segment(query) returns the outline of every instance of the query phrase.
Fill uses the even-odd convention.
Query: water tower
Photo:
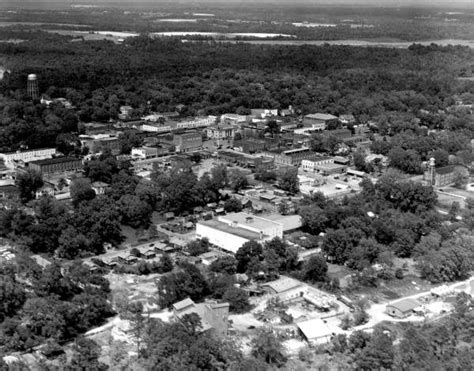
[[[29,74],[27,78],[27,94],[30,99],[34,100],[39,98],[39,92],[37,79],[37,75],[35,74]]]

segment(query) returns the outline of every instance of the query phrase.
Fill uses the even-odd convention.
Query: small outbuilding
[[[414,313],[414,309],[422,305],[417,300],[408,298],[396,302],[387,304],[386,309],[386,313],[391,316],[398,318],[404,318],[409,316]]]

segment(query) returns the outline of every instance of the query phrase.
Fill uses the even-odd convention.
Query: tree
[[[73,347],[73,355],[70,363],[67,368],[71,370],[83,369],[94,370],[98,370],[100,371],[108,369],[108,366],[102,363],[98,360],[100,355],[100,349],[97,343],[91,339],[80,337],[76,341]]]
[[[122,218],[123,223],[130,226],[134,228],[142,227],[146,228],[150,223],[151,216],[153,211],[149,204],[142,200],[137,196],[128,194],[124,194],[120,199],[118,203]]]
[[[366,347],[362,349],[356,362],[358,367],[365,370],[371,370],[384,368],[387,369],[391,369],[394,361],[394,351],[392,341],[390,337],[380,329],[376,329]]]
[[[347,263],[349,267],[360,270],[366,268],[374,263],[382,250],[383,246],[377,242],[374,238],[367,239],[363,238],[358,245],[353,248],[348,255],[349,258]]]
[[[229,184],[233,191],[237,192],[247,187],[249,183],[247,178],[243,172],[237,169],[235,169],[230,173],[229,180]]]
[[[434,158],[435,160],[435,166],[438,167],[443,167],[448,165],[449,161],[449,154],[446,150],[442,149],[437,149],[429,153],[428,158]]]
[[[465,169],[455,169],[454,172],[453,178],[453,182],[455,187],[460,189],[464,189],[469,179],[468,175],[466,173]]]
[[[388,157],[390,165],[391,166],[408,173],[413,174],[419,174],[422,172],[420,155],[413,150],[405,150],[399,147],[395,147],[390,150],[388,154]]]
[[[23,172],[19,172],[16,178],[15,182],[18,188],[21,201],[25,203],[35,198],[35,192],[43,186],[43,182],[41,174],[33,170],[28,169],[27,171]]]
[[[348,229],[329,230],[324,237],[322,246],[322,250],[332,259],[337,263],[340,264],[344,264],[350,255],[352,250],[359,242],[363,237],[363,232],[359,230],[352,228],[346,228]]]
[[[261,260],[263,259],[263,248],[258,242],[254,241],[249,241],[245,243],[241,246],[235,255],[237,262],[237,272],[241,273],[245,273],[251,260],[254,258]]]
[[[137,345],[137,353],[140,354],[141,346],[141,342],[145,329],[146,324],[146,320],[143,314],[143,310],[144,310],[142,302],[135,301],[128,304],[125,309],[124,313],[121,314],[121,317],[129,321],[131,325],[130,332],[133,336]]]
[[[299,192],[298,168],[294,167],[289,167],[291,168],[288,168],[280,174],[279,179],[279,187],[283,190],[292,194]]]
[[[284,356],[283,347],[280,341],[271,329],[260,328],[257,333],[256,337],[252,341],[252,354],[257,358],[263,359],[268,364],[274,366],[279,366],[283,365],[287,358]]]
[[[161,273],[165,273],[169,272],[173,270],[173,262],[169,255],[165,253],[166,254],[163,254],[160,260],[160,271]]]
[[[24,287],[21,283],[16,280],[15,270],[11,267],[6,266],[1,269],[0,274],[0,300],[2,304],[0,307],[0,324],[7,317],[13,316],[21,307],[24,303],[26,299],[26,295]]]
[[[365,154],[363,151],[359,150],[353,153],[353,159],[355,168],[360,171],[366,171],[367,166],[366,165],[365,158]]]
[[[76,206],[80,203],[84,201],[89,201],[96,197],[95,191],[92,188],[90,183],[87,179],[83,178],[79,178],[72,181],[70,187],[70,192],[72,201],[74,206]]]
[[[405,332],[403,338],[400,342],[399,347],[400,351],[399,352],[403,367],[422,369],[429,369],[431,362],[430,362],[433,355],[430,348],[429,341],[425,336],[425,334],[413,325],[411,325]]]
[[[325,230],[329,220],[324,212],[324,210],[317,206],[310,205],[306,206],[301,206],[297,213],[301,216],[303,225],[311,234],[317,235]]]
[[[89,242],[85,236],[77,231],[74,227],[68,226],[61,234],[58,239],[58,247],[56,251],[57,256],[61,258],[68,259],[73,259],[81,255],[82,253],[90,251]]]
[[[183,270],[175,273],[169,273],[161,277],[157,284],[159,300],[159,305],[164,308],[169,306],[176,302],[184,299],[188,297],[195,301],[201,301],[209,292],[209,284],[196,266],[187,263],[182,265]]]
[[[210,244],[208,239],[204,237],[198,240],[196,240],[192,241],[187,244],[186,249],[189,253],[192,256],[196,256],[200,255],[209,251],[209,248]]]
[[[241,201],[234,197],[232,197],[225,201],[224,206],[224,210],[227,212],[238,212],[242,211],[243,207]]]
[[[237,259],[230,255],[226,255],[221,257],[220,257],[211,263],[209,268],[213,272],[221,273],[225,273],[229,275],[232,275],[236,273],[237,269]]]
[[[304,274],[304,279],[313,282],[323,282],[327,280],[327,276],[328,266],[325,259],[322,255],[315,255],[310,258],[306,263],[303,268]]]
[[[132,149],[132,148],[139,147],[142,145],[142,139],[139,138],[134,132],[130,131],[124,131],[126,132],[120,134],[118,137],[119,142],[120,146],[120,153],[123,154],[130,154]]]
[[[222,300],[229,303],[229,311],[236,313],[242,313],[248,311],[250,305],[247,292],[239,288],[234,286],[230,286],[223,294]]]

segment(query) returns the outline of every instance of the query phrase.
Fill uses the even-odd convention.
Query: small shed
[[[175,214],[172,212],[168,212],[164,214],[165,219],[168,221],[173,220],[175,218]]]
[[[396,302],[387,304],[386,309],[386,313],[391,316],[398,318],[404,318],[409,316],[413,313],[415,308],[419,307],[421,304],[417,300],[408,298]]]

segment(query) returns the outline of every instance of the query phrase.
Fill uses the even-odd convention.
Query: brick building
[[[54,174],[72,172],[81,171],[83,168],[83,164],[81,159],[70,157],[59,157],[57,158],[47,159],[29,162],[29,168],[38,172],[44,175],[50,175]]]
[[[303,124],[305,128],[310,128],[314,130],[318,130],[322,131],[326,129],[331,123],[338,123],[339,121],[338,117],[330,114],[320,113],[316,113],[314,114],[309,114],[305,116],[304,115]]]
[[[269,157],[274,159],[274,164],[277,166],[300,166],[302,161],[320,157],[317,154],[306,147],[302,148],[298,148],[284,151],[280,153],[266,152],[263,154],[265,157]]]
[[[173,143],[176,148],[176,152],[187,152],[199,150],[202,148],[202,134],[199,132],[190,132],[186,133],[180,134],[175,134],[173,138]]]

